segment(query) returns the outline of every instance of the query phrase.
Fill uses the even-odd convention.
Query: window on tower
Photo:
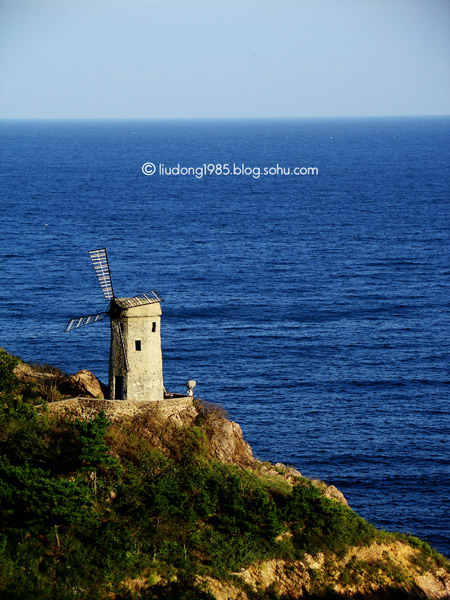
[[[153,322],[152,325],[152,332],[156,332],[156,322]]]
[[[135,350],[137,351],[141,351],[141,340],[135,340]]]

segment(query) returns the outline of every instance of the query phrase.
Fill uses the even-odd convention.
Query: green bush
[[[376,529],[347,507],[335,500],[323,497],[320,490],[307,480],[303,481],[294,487],[291,497],[285,507],[285,516],[293,533],[294,544],[297,550],[314,554],[324,549],[342,555],[349,547],[369,543],[375,538]]]

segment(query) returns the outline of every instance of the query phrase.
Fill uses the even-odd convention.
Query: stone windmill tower
[[[114,294],[106,249],[100,249],[89,252],[103,295],[109,303],[106,311],[99,313],[71,319],[65,330],[69,331],[110,317],[111,333],[109,367],[109,383],[110,399],[123,400],[164,400],[164,394],[160,324],[162,298],[154,291],[127,298],[118,298]]]

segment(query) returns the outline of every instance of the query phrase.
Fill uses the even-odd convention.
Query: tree
[[[20,383],[14,373],[14,369],[18,363],[18,359],[8,354],[4,349],[0,348],[0,400],[4,403],[6,401],[11,399],[17,391]]]
[[[89,473],[93,482],[95,493],[97,490],[97,472],[99,469],[117,466],[118,462],[111,454],[111,450],[105,440],[105,435],[110,422],[103,410],[92,421],[77,421],[77,428],[80,434],[80,441],[81,445],[80,456],[81,466],[80,471]]]

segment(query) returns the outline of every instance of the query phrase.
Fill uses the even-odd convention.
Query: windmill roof
[[[124,309],[139,306],[155,303],[159,303],[164,301],[162,297],[157,294],[153,289],[151,292],[147,292],[130,298],[115,298],[115,302],[119,307]]]

